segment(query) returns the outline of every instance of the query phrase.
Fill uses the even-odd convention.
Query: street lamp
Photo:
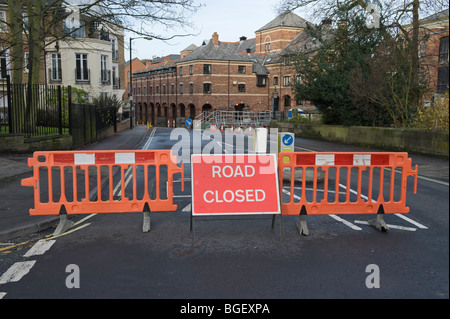
[[[133,127],[133,91],[132,72],[132,40],[139,39],[153,40],[152,39],[151,37],[136,37],[134,38],[130,37],[130,54],[129,52],[130,58],[130,103],[130,129],[134,128]]]

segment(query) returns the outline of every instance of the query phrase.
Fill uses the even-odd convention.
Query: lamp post
[[[129,49],[130,51],[129,55],[130,57],[130,102],[130,129],[134,128],[133,127],[133,94],[132,69],[132,40],[144,38],[142,39],[151,40],[153,39],[150,37],[136,37],[134,38],[130,37]]]

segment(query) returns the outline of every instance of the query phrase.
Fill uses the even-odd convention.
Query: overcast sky
[[[195,24],[195,28],[189,32],[194,33],[199,35],[172,39],[167,43],[160,40],[156,40],[148,41],[144,39],[137,39],[132,42],[133,53],[132,58],[137,57],[141,59],[150,59],[154,56],[162,57],[171,54],[179,54],[179,52],[192,44],[200,46],[203,40],[209,40],[214,32],[219,33],[219,40],[230,42],[239,41],[239,37],[244,36],[250,39],[255,37],[255,31],[274,19],[277,15],[275,7],[280,0],[201,0],[205,5],[196,12],[190,19]],[[125,59],[129,61],[129,53],[128,49],[129,35],[125,34],[126,49],[125,50]],[[307,20],[309,18],[306,12],[297,11],[294,12]],[[170,31],[166,32],[162,30],[161,32],[171,36]]]

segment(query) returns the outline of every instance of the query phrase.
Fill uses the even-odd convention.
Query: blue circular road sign
[[[192,119],[188,118],[185,120],[185,125],[188,127],[192,126]]]
[[[293,144],[294,140],[294,139],[292,135],[284,135],[282,138],[282,143],[286,146],[291,146]]]

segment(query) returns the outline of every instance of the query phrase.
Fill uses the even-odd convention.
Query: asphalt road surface
[[[389,232],[381,232],[365,223],[374,216],[360,215],[334,215],[308,216],[309,236],[301,236],[296,226],[298,216],[277,216],[273,230],[270,216],[241,216],[217,218],[195,218],[193,224],[194,231],[190,232],[191,186],[190,164],[186,162],[184,181],[177,175],[174,184],[174,200],[178,207],[176,212],[151,213],[151,231],[142,233],[143,216],[139,213],[105,214],[75,216],[76,225],[61,237],[52,238],[52,230],[14,240],[16,247],[3,254],[0,276],[0,299],[37,298],[75,298],[176,299],[178,303],[169,310],[174,314],[194,313],[224,315],[233,312],[225,303],[249,303],[253,305],[235,307],[234,311],[249,312],[258,310],[261,315],[276,311],[272,299],[286,299],[292,301],[300,299],[417,299],[449,299],[449,205],[448,160],[412,155],[413,165],[419,164],[418,192],[413,194],[413,179],[408,180],[407,204],[410,208],[410,214],[386,214],[384,219],[390,227]],[[178,156],[188,158],[194,144],[193,132],[185,130],[178,135],[169,128],[157,128],[140,144],[139,149],[169,149],[176,145]],[[296,138],[296,151],[370,151],[360,147]],[[222,140],[219,146],[229,153],[245,153],[254,143],[245,137],[244,144]],[[201,140],[201,149],[207,148],[212,139]],[[131,188],[129,183],[124,196],[130,196]],[[142,174],[138,171],[137,184],[141,183]],[[214,309],[200,306],[212,304]],[[223,300],[215,304],[210,302],[217,299]],[[384,178],[384,183],[389,184],[389,178]],[[181,192],[181,182],[186,187]]]

